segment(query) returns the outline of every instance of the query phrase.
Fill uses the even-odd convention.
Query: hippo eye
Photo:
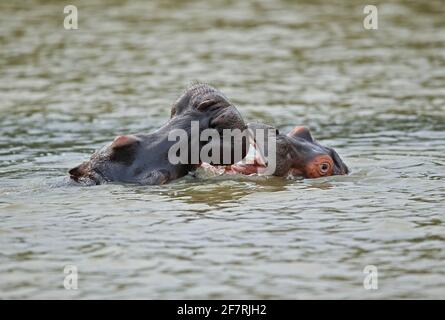
[[[317,178],[327,176],[329,176],[333,174],[333,169],[334,165],[332,159],[327,155],[323,154],[316,156],[313,160],[309,162],[305,169],[305,171],[306,177],[313,178]]]
[[[320,166],[320,172],[323,174],[329,173],[328,172],[330,168],[330,164],[328,163],[322,163]]]

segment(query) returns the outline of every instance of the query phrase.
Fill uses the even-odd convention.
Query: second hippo
[[[324,146],[314,139],[309,129],[303,126],[298,126],[286,134],[281,134],[278,129],[266,124],[256,122],[247,124],[251,144],[255,149],[255,156],[253,161],[248,162],[244,161],[224,168],[226,173],[239,173],[248,175],[253,174],[261,174],[279,176],[296,176],[306,178],[317,178],[327,176],[348,174],[349,170],[336,151],[332,148]],[[272,139],[267,139],[267,132],[273,132]],[[271,143],[275,144],[272,149]],[[258,133],[262,133],[260,137]]]

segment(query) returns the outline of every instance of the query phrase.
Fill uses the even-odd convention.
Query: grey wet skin
[[[274,130],[276,138],[276,154],[275,158],[276,164],[273,175],[278,176],[285,176],[287,175],[300,176],[307,178],[316,178],[324,176],[339,175],[349,174],[349,170],[336,151],[332,148],[324,146],[316,141],[307,127],[300,126],[296,127],[286,135],[281,133],[272,126],[258,122],[254,122],[247,125],[252,135],[253,144],[262,143],[255,140],[257,130]],[[263,143],[262,150],[256,146],[259,155],[254,165],[238,165],[232,166],[234,170],[241,173],[249,174],[258,172],[267,163],[268,149],[268,141],[266,138]]]
[[[91,156],[90,160],[86,161],[69,171],[70,176],[74,181],[98,184],[109,182],[136,183],[146,185],[162,184],[184,176],[196,168],[199,164],[189,162],[173,164],[168,159],[169,150],[178,141],[169,141],[168,136],[172,130],[181,129],[187,132],[189,150],[188,153],[189,159],[191,154],[191,139],[197,139],[200,151],[205,144],[215,142],[199,141],[199,137],[191,137],[191,124],[193,120],[199,122],[199,133],[206,129],[213,128],[220,132],[224,129],[237,129],[244,130],[246,127],[241,116],[235,107],[221,92],[210,86],[203,84],[197,84],[187,89],[172,106],[170,120],[153,133],[122,136],[117,137],[113,142],[97,151]],[[248,142],[244,139],[232,143],[226,151],[231,152],[232,156],[229,164],[239,161],[246,155]],[[234,156],[234,143],[241,143],[242,154],[238,158]],[[214,165],[223,164],[222,151],[220,161]]]

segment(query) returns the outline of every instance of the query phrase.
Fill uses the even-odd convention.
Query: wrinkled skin
[[[298,176],[306,178],[317,178],[327,176],[348,174],[349,170],[334,149],[323,146],[316,141],[312,136],[308,128],[301,126],[296,127],[286,135],[278,133],[280,132],[271,126],[260,123],[249,123],[248,128],[253,133],[251,141],[256,150],[256,155],[253,163],[249,164],[239,163],[226,168],[226,172],[247,174],[260,173],[264,173],[266,168],[267,158],[263,153],[267,155],[268,151],[267,139],[262,153],[258,147],[255,140],[255,133],[257,129],[264,130],[275,130],[276,140],[276,166],[273,175],[278,176]]]
[[[168,134],[175,129],[184,129],[187,133],[190,147],[192,138],[199,146],[199,151],[205,144],[213,142],[199,141],[199,137],[191,137],[191,121],[199,121],[199,131],[209,128],[213,128],[219,131],[238,128],[243,131],[246,127],[241,116],[233,104],[232,105],[221,92],[205,84],[197,84],[186,90],[172,107],[170,120],[160,128],[152,133],[118,136],[113,142],[94,153],[89,160],[70,170],[69,173],[71,178],[76,181],[97,184],[108,182],[136,183],[146,185],[164,184],[170,181],[184,176],[196,168],[200,164],[171,164],[168,158],[169,149],[177,141],[169,141]],[[239,159],[233,156],[230,163],[235,163],[243,158],[247,151],[247,141],[243,139],[244,147]],[[224,164],[221,156],[220,162],[214,165]],[[189,159],[192,152],[189,147],[188,153]],[[232,144],[229,148],[233,148]]]

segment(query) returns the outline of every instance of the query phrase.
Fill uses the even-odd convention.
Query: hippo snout
[[[68,171],[69,174],[71,179],[75,180],[77,182],[83,177],[87,177],[89,176],[90,168],[90,162],[88,161],[86,161]]]

